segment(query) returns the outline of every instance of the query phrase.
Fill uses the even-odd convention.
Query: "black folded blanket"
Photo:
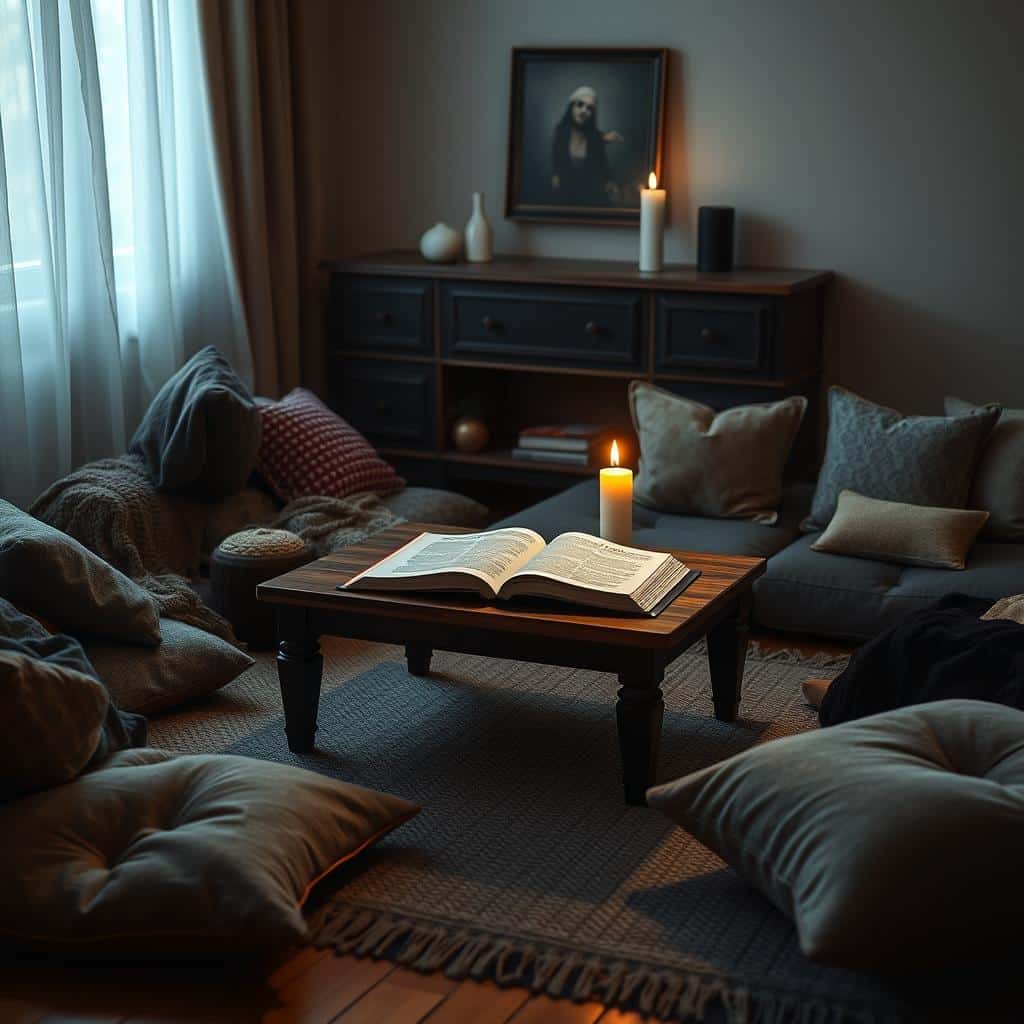
[[[956,698],[985,700],[1024,709],[1024,626],[1008,620],[980,620],[980,616],[989,608],[992,602],[955,594],[942,599],[934,606],[914,613],[855,651],[846,670],[832,682],[818,712],[823,727],[909,705]]]

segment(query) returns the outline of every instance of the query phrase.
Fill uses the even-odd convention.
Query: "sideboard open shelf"
[[[331,278],[328,311],[328,402],[367,436],[411,483],[459,489],[507,511],[597,472],[595,468],[524,462],[510,454],[521,427],[551,422],[608,422],[616,427],[629,461],[635,463],[637,447],[626,404],[630,380],[642,379],[718,408],[804,393],[811,403],[792,458],[795,473],[815,459],[821,370],[824,298],[831,271],[747,268],[723,274],[700,274],[691,266],[670,266],[660,273],[640,273],[630,262],[505,256],[486,264],[432,264],[412,252],[389,252],[321,263]],[[457,452],[451,443],[451,425],[460,412],[475,405],[492,433],[489,449],[476,454]]]

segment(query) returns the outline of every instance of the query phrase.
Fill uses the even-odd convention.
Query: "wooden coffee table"
[[[655,783],[663,712],[661,684],[666,666],[695,641],[706,635],[715,715],[722,721],[736,720],[746,652],[752,583],[766,570],[761,558],[675,552],[679,558],[702,575],[656,618],[625,617],[560,605],[488,604],[462,596],[339,591],[335,588],[424,531],[440,533],[474,532],[456,527],[408,523],[379,532],[370,539],[258,585],[258,599],[276,605],[279,644],[277,657],[288,744],[291,751],[306,752],[313,749],[322,673],[319,636],[330,635],[404,645],[411,674],[427,675],[433,649],[597,670],[619,677],[616,713],[626,803],[644,804],[646,789]]]

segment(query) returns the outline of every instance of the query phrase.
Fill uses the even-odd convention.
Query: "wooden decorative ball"
[[[455,422],[452,432],[453,443],[458,451],[466,453],[474,453],[482,451],[487,445],[489,438],[489,431],[483,420],[475,417],[463,417]]]

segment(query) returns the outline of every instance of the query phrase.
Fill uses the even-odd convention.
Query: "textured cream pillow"
[[[915,566],[961,570],[965,568],[966,555],[989,517],[988,511],[934,508],[870,498],[845,489],[840,494],[835,514],[824,532],[811,546],[813,550]]]
[[[222,754],[178,757],[152,748],[118,752],[99,768],[68,784],[0,805],[0,941],[38,949],[124,951],[184,955],[257,951],[285,947],[305,939],[306,927],[301,908],[314,883],[415,815],[420,808],[402,799],[282,764]]]
[[[720,763],[648,791],[648,802],[717,853],[795,922],[802,951],[812,959],[889,974],[954,964],[990,951],[999,956],[1024,941],[1024,887],[1019,880],[1024,857],[1024,712],[984,701],[950,700],[910,707],[766,743]]]
[[[796,395],[777,402],[734,407],[717,413],[712,408],[640,381],[631,382],[629,392],[631,412],[640,447],[639,471],[635,489],[635,501],[662,511],[711,517],[746,519],[773,525],[777,520],[782,491],[782,473],[807,406],[806,398]]]

